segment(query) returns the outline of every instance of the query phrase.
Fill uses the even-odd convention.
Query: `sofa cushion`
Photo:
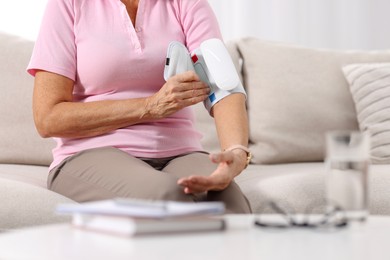
[[[243,68],[244,80],[248,93],[248,106],[250,125],[250,137],[254,163],[281,163],[311,161],[323,161],[325,150],[324,146],[325,142],[324,133],[333,130],[358,130],[358,124],[354,104],[348,86],[341,69],[343,65],[359,62],[371,62],[390,61],[390,51],[340,51],[299,47],[280,43],[268,42],[253,38],[246,38],[238,41],[238,48],[243,58]]]
[[[24,183],[16,181],[0,178],[0,196],[1,200],[0,215],[0,231],[30,226],[70,221],[70,217],[57,215],[54,210],[59,203],[76,203],[71,200],[49,190]]]
[[[390,63],[366,63],[364,64],[351,64],[344,67],[343,70],[350,85],[352,96],[355,103],[359,125],[361,131],[368,131],[371,137],[371,163],[390,163]]]
[[[0,33],[0,55],[1,59],[0,68],[0,88],[1,92],[0,111],[0,163],[16,163],[27,164],[48,165],[51,161],[51,150],[54,146],[54,142],[48,139],[44,140],[38,135],[33,123],[32,106],[33,78],[26,73],[26,69],[33,47],[33,42],[3,33]]]
[[[324,163],[319,162],[317,163],[299,163],[268,165],[251,165],[240,175],[235,180],[250,201],[254,213],[263,213],[264,206],[268,201],[272,201],[289,205],[291,209],[298,213],[302,213],[315,203],[324,203],[325,197],[326,169]],[[388,188],[390,184],[389,165],[371,165],[369,173],[369,210],[371,214],[377,214],[390,215],[390,191]],[[270,212],[265,209],[265,212]]]

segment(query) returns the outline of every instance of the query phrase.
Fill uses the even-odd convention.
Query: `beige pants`
[[[251,213],[250,205],[237,184],[233,181],[224,191],[210,191],[204,194],[188,195],[183,192],[183,188],[177,184],[177,180],[182,177],[192,175],[208,175],[216,169],[216,165],[210,161],[207,154],[199,152],[187,154],[182,156],[160,159],[141,159],[133,157],[118,149],[110,147],[103,147],[84,151],[68,158],[55,168],[51,170],[48,179],[48,188],[78,202],[108,199],[119,197],[159,200],[192,201],[224,201],[228,213]]]

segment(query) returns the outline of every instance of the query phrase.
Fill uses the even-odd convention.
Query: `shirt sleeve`
[[[26,71],[33,76],[35,76],[37,70],[44,70],[65,76],[75,81],[76,75],[76,49],[74,27],[74,9],[71,1],[67,0],[49,0],[47,4],[40,29],[29,64]]]
[[[181,1],[182,7],[183,12],[181,13],[181,17],[184,34],[186,35],[186,45],[189,51],[192,52],[199,47],[202,42],[208,39],[215,38],[222,39],[222,38],[218,22],[214,13],[212,9],[207,0],[194,0],[190,1]]]

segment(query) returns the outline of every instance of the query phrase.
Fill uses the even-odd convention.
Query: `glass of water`
[[[350,220],[354,220],[365,221],[368,215],[368,179],[370,151],[370,139],[369,134],[356,131],[332,132],[326,134],[326,166],[327,170],[326,187],[326,199],[331,203],[340,206],[346,213],[346,217]]]

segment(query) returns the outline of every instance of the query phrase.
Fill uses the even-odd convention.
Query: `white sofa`
[[[344,64],[360,62],[390,61],[389,51],[369,52],[346,52],[310,49],[262,41],[248,38],[239,40],[228,45],[238,69],[242,72],[242,77],[248,93],[248,110],[250,122],[250,140],[253,157],[252,164],[236,180],[252,204],[254,212],[258,212],[265,201],[270,199],[287,202],[297,211],[301,211],[313,201],[319,201],[324,197],[325,169],[323,164],[324,148],[324,133],[329,130],[342,129],[358,129],[359,125],[349,87],[340,68]],[[33,42],[2,33],[0,37],[0,86],[1,90],[0,119],[0,230],[65,221],[69,221],[68,217],[58,216],[53,212],[56,204],[73,201],[46,189],[46,178],[54,144],[52,140],[39,138],[33,123],[31,107],[33,80],[25,71],[33,46]],[[370,175],[370,207],[372,214],[390,214],[390,166],[386,164],[372,165]],[[205,148],[210,151],[219,150],[213,121],[201,105],[197,105],[198,128],[205,134],[203,141]]]

